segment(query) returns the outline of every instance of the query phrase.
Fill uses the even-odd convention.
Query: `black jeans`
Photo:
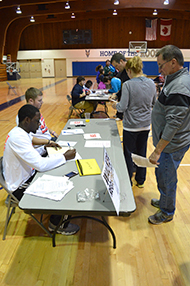
[[[147,146],[147,142],[149,130],[145,131],[134,132],[130,132],[125,130],[123,130],[123,146],[125,159],[127,166],[130,179],[131,180],[133,173],[133,162],[131,157],[131,153],[134,153],[141,156],[146,157]],[[146,178],[146,168],[138,167],[136,167],[136,171],[135,180],[136,180],[138,184],[143,184]]]

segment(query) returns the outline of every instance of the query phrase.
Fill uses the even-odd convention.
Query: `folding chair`
[[[69,120],[73,112],[74,110],[76,114],[76,115],[81,118],[81,116],[83,112],[83,110],[75,108],[72,104],[72,97],[69,95],[67,95],[67,99],[70,104],[69,110],[69,114],[67,120]]]
[[[15,212],[15,208],[17,207],[19,202],[17,198],[8,190],[6,183],[3,176],[2,163],[2,161],[3,157],[0,157],[0,184],[8,194],[7,198],[5,202],[5,203],[7,207],[7,211],[4,230],[3,236],[3,240],[5,240],[7,231],[7,228],[10,220],[12,216]]]
[[[9,86],[8,90],[8,94],[9,94],[11,89],[13,91],[15,95],[18,95],[15,89],[16,89],[16,87],[12,87],[10,83],[8,82],[7,81],[8,88]]]

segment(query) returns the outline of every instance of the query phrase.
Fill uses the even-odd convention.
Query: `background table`
[[[104,110],[103,112],[107,115],[105,116],[109,117],[108,112],[108,106],[107,108],[106,102],[110,101],[109,100],[109,97],[111,94],[104,93],[108,91],[109,90],[102,90],[98,89],[96,90],[92,90],[92,94],[91,92],[89,96],[88,94],[85,98],[86,101],[95,101],[99,104],[103,104],[104,106]],[[93,112],[93,114],[95,114],[99,112],[100,111],[97,111]]]
[[[81,176],[77,175],[71,179],[74,184],[74,188],[60,201],[54,201],[25,194],[18,205],[25,213],[32,214],[36,213],[47,214],[72,215],[109,216],[116,216],[116,212],[113,204],[108,194],[105,197],[106,187],[100,175],[88,176]],[[119,216],[129,216],[136,208],[133,194],[124,157],[116,122],[112,119],[90,119],[90,122],[85,122],[86,126],[83,129],[85,133],[100,133],[101,137],[101,140],[111,140],[111,148],[106,149],[109,156],[118,176],[120,185],[120,193],[121,199]],[[85,140],[83,135],[68,135],[70,136],[60,135],[58,140],[71,141],[78,141],[75,147],[77,151],[83,159],[96,158],[98,165],[102,170],[103,162],[103,148],[84,148]],[[84,203],[77,202],[77,192],[84,190],[87,186],[90,189],[94,189],[100,193],[100,200],[89,201]],[[73,161],[45,173],[47,174],[57,176],[61,176],[73,171],[77,171],[76,165]],[[80,127],[74,127],[69,123],[75,120],[69,120],[64,129],[71,128],[82,128]],[[42,173],[38,173],[35,178],[35,181],[38,177],[43,175]]]

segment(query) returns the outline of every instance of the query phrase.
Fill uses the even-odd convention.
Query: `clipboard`
[[[63,154],[68,150],[71,148],[67,147],[63,147],[59,149],[58,147],[57,150],[53,147],[46,147],[47,152],[49,156],[53,155],[54,154],[59,154],[57,153]]]
[[[77,168],[79,172],[79,174],[80,176],[95,175],[101,174],[101,171],[97,162],[96,159],[80,159],[82,160],[77,160],[75,161],[76,163]]]

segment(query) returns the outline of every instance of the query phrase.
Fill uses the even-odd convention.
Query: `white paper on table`
[[[49,199],[58,201],[62,199],[74,186],[72,182],[73,181],[70,181],[68,177],[64,176],[62,177],[46,175],[43,175],[43,176],[39,178],[26,189],[25,194],[28,194],[33,195],[39,197],[47,198]]]
[[[71,121],[70,124],[71,125],[76,125],[74,126],[86,124],[82,121],[77,120],[79,121],[77,121],[76,119],[75,121]]]
[[[71,141],[63,141],[59,140],[61,141],[55,142],[61,146],[67,146],[74,147],[75,146],[77,142]]]
[[[85,134],[84,135],[84,139],[96,139],[97,137],[97,139],[101,138],[100,134],[98,133],[87,133]]]
[[[87,147],[100,148],[104,147],[108,148],[111,147],[111,141],[107,140],[88,140],[85,142],[85,146],[83,147]]]
[[[139,167],[159,167],[155,164],[153,164],[148,160],[150,159],[137,155],[132,153],[131,156],[132,154],[132,159],[135,164]]]
[[[71,135],[84,134],[84,133],[83,129],[69,129],[67,130],[62,130],[62,135]]]

